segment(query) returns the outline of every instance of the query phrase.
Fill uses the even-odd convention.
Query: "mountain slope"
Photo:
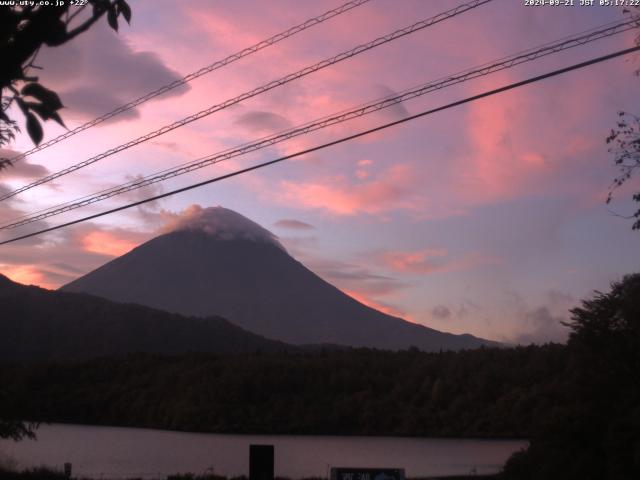
[[[235,212],[217,207],[208,209],[193,223],[181,226],[175,231],[155,238],[90,273],[63,287],[64,291],[85,292],[122,302],[133,302],[172,312],[197,316],[221,315],[238,325],[256,333],[294,344],[325,343],[395,349],[415,346],[427,350],[474,348],[483,345],[496,344],[468,335],[456,335],[444,333],[390,316],[359,303],[319,277],[289,255],[268,231]]]
[[[78,359],[111,355],[121,355],[138,352],[174,354],[188,352],[237,353],[254,352],[258,350],[266,352],[283,350],[291,347],[279,342],[269,340],[241,329],[220,317],[202,318],[190,318],[137,305],[115,303],[92,295],[50,291],[32,286],[19,285],[0,274],[0,303],[2,310],[0,317],[0,361],[13,361],[17,362],[47,360]]]

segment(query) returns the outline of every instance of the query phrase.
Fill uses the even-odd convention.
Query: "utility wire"
[[[366,104],[325,117],[261,139],[220,152],[138,179],[68,202],[19,217],[0,227],[0,230],[12,229],[95,203],[178,176],[239,156],[271,146],[289,139],[372,113],[452,85],[480,77],[574,47],[586,44],[638,27],[637,18],[607,24],[569,37],[565,37],[559,41],[527,50],[475,68],[406,90],[394,96],[388,96]]]
[[[416,32],[456,16],[487,3],[493,0],[473,0],[404,28],[400,29],[337,55],[263,85],[252,90],[184,118],[180,120],[113,148],[79,163],[42,178],[0,197],[0,201],[5,200],[25,191],[73,172],[127,149],[207,116],[253,97],[350,58],[379,46]]]
[[[407,117],[326,143],[233,172],[158,195],[149,198],[75,220],[0,242],[0,246],[46,233],[124,210],[213,183],[278,163],[293,158],[349,141],[422,117],[481,99],[565,73],[592,65],[640,50],[640,46],[636,46],[556,70],[479,94]]]
[[[118,115],[204,75],[216,70],[277,43],[296,34],[355,8],[371,0],[353,0],[288,29],[258,43],[237,52],[221,60],[215,62],[142,96],[103,115],[85,123],[56,137],[10,159],[12,163],[19,161],[32,154],[43,150],[83,131],[98,125]]]

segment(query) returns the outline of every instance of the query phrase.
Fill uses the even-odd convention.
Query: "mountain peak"
[[[217,239],[227,241],[241,239],[268,243],[284,250],[276,236],[266,229],[251,220],[232,210],[219,206],[204,208],[198,205],[190,205],[183,213],[168,224],[166,229],[167,233],[182,231],[201,231]]]

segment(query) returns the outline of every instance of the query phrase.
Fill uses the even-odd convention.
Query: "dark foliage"
[[[0,438],[5,439],[10,439],[17,441],[26,438],[35,439],[35,431],[37,427],[37,424],[12,420],[4,420],[0,419]]]
[[[129,356],[125,359],[100,359],[84,363],[64,364],[51,363],[28,366],[5,366],[0,369],[0,383],[12,386],[11,401],[3,406],[15,418],[29,418],[42,421],[131,426],[207,432],[317,434],[411,435],[483,437],[529,437],[554,411],[558,398],[562,397],[567,365],[566,349],[558,345],[437,353],[425,353],[418,351],[389,352],[364,349],[296,354],[289,353],[237,355],[192,354],[172,357],[144,355]]]
[[[68,477],[62,472],[49,469],[42,467],[44,468],[39,468],[17,472],[18,471],[5,470],[0,467],[0,479],[3,480],[68,480]]]
[[[610,203],[616,190],[632,178],[633,174],[640,168],[640,118],[627,112],[619,112],[618,122],[607,138],[606,143],[610,145],[609,152],[614,155],[614,161],[619,171],[619,175],[614,179],[607,198],[607,203]],[[628,218],[633,219],[632,229],[636,230],[640,229],[640,207]],[[634,201],[640,203],[640,192],[637,192],[631,196]]]
[[[44,468],[29,470],[18,472],[4,470],[0,469],[0,480],[67,480],[67,477],[61,472]],[[181,473],[166,476],[166,480],[249,480],[247,476],[229,477],[211,474],[206,474]],[[445,477],[411,478],[407,480],[466,480],[471,477],[466,476],[449,476]],[[494,475],[474,475],[472,479],[481,480],[497,479],[498,477]],[[318,477],[302,478],[301,480],[326,480]],[[284,477],[275,477],[275,480],[291,480],[290,478]]]
[[[506,466],[507,478],[522,479],[612,479],[620,480],[640,478],[640,382],[638,378],[640,370],[640,274],[634,274],[612,285],[611,293],[596,292],[594,298],[583,301],[582,306],[572,310],[572,320],[569,324],[573,331],[567,345],[568,365],[564,388],[566,397],[558,407],[557,412],[549,417],[533,437],[529,450],[513,457]]]

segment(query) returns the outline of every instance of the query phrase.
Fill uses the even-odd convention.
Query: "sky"
[[[639,234],[623,216],[635,211],[630,195],[640,187],[636,177],[604,204],[616,170],[605,140],[620,110],[640,112],[638,101],[640,55],[630,55],[431,115],[360,139],[307,154],[279,164],[89,222],[0,247],[0,272],[20,282],[54,289],[98,267],[159,234],[196,209],[220,205],[242,214],[274,233],[290,254],[328,281],[360,301],[391,314],[444,331],[521,344],[566,340],[569,311],[595,290],[607,290],[610,283],[640,269]],[[622,18],[622,9],[610,6],[525,6],[521,0],[495,1],[240,103],[1,203],[0,220],[3,224],[15,218],[263,137],[361,104]],[[336,6],[341,1],[239,0],[235,2],[147,0],[134,2],[131,26],[122,22],[116,34],[103,21],[67,45],[43,49],[37,60],[42,84],[60,93],[66,125],[70,128]],[[375,0],[216,71],[41,152],[0,173],[0,192],[9,191],[170,123],[368,41],[455,7],[461,2],[450,0]],[[636,33],[632,31],[442,90],[377,113],[298,138],[87,207],[0,234],[1,240],[65,222],[285,155],[561,67],[632,46]],[[1,151],[5,157],[33,147],[25,134]],[[45,125],[45,141],[65,131],[50,121]]]

